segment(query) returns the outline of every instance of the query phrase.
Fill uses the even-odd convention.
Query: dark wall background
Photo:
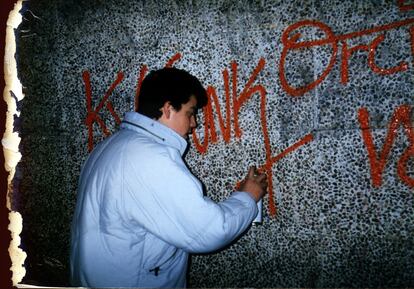
[[[20,148],[23,155],[16,175],[13,205],[24,217],[23,247],[28,254],[24,283],[59,286],[67,286],[69,230],[76,197],[77,180],[81,166],[91,148],[116,129],[123,112],[134,109],[141,76],[148,70],[170,65],[188,70],[200,78],[211,96],[210,109],[200,115],[200,124],[186,159],[190,167],[205,185],[209,196],[218,201],[226,198],[251,164],[259,166],[268,173],[271,186],[264,200],[263,225],[254,226],[234,244],[217,253],[193,256],[189,275],[191,287],[414,287],[414,160],[413,99],[414,6],[408,1],[225,1],[72,1],[27,1],[22,12],[24,19],[17,32],[19,75],[24,87],[25,98],[19,104],[20,115],[14,122],[22,137]]]

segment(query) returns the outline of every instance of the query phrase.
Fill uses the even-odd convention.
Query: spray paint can
[[[257,225],[262,224],[262,199],[260,199],[256,204],[258,209],[258,213],[256,217],[255,218],[252,223],[253,225]]]

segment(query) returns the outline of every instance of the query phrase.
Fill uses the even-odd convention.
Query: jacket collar
[[[127,128],[138,132],[143,133],[154,139],[156,142],[173,147],[180,151],[180,154],[183,155],[188,145],[187,141],[177,133],[173,130],[157,121],[149,118],[148,117],[136,112],[127,112],[124,119],[121,124],[121,129]]]

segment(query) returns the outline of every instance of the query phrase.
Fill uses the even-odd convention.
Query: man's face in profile
[[[188,139],[188,136],[196,126],[197,101],[195,97],[192,95],[187,103],[182,104],[181,109],[177,111],[170,103],[166,103],[162,109],[163,115],[160,117],[159,121],[176,132],[181,136],[186,139]]]

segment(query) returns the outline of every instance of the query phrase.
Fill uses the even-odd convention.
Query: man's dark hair
[[[137,112],[154,119],[160,118],[162,114],[161,109],[166,102],[170,102],[174,109],[178,111],[181,109],[182,104],[187,103],[192,95],[194,95],[197,101],[197,108],[203,108],[207,103],[207,95],[205,89],[197,78],[189,73],[187,71],[175,68],[163,68],[163,69],[152,71],[146,76],[141,85],[140,92],[138,98],[138,107]]]

